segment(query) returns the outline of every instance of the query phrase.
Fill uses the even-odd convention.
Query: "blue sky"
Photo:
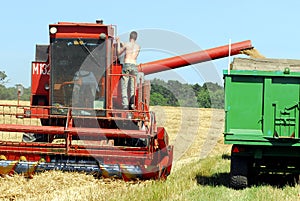
[[[227,44],[229,40],[236,42],[250,39],[254,47],[267,57],[274,58],[285,58],[298,59],[300,55],[300,38],[299,17],[300,1],[295,0],[277,1],[263,1],[259,0],[243,1],[237,0],[229,1],[215,0],[205,1],[197,0],[173,1],[169,0],[161,1],[156,0],[146,1],[96,1],[92,0],[80,1],[75,0],[27,1],[10,0],[1,2],[0,22],[1,28],[0,69],[6,72],[10,80],[9,85],[20,83],[27,87],[30,83],[30,75],[31,63],[34,59],[36,44],[48,44],[49,40],[48,29],[49,24],[61,21],[82,22],[93,22],[97,19],[103,19],[104,23],[117,25],[117,30],[120,35],[125,34],[132,30],[161,30],[182,36],[183,41],[172,41],[176,46],[180,47],[187,41],[191,42],[191,49],[195,50],[196,46],[202,49],[206,49]],[[183,81],[194,83],[197,82],[222,80],[222,70],[227,68],[228,58],[224,58],[212,62],[216,69],[216,77],[207,77],[199,75],[199,79],[187,73],[192,67],[185,68],[175,73],[184,76]],[[168,50],[156,50],[154,46],[152,50],[142,51],[138,61],[140,63],[175,55],[179,52]],[[164,74],[155,74],[149,78],[158,77],[165,77],[170,75]],[[189,49],[182,48],[187,54]],[[206,67],[208,72],[210,67]]]

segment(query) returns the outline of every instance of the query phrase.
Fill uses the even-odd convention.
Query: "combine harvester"
[[[114,26],[104,24],[100,21],[94,23],[75,23],[63,22],[49,25],[50,45],[36,45],[36,61],[32,62],[32,77],[30,106],[18,105],[0,105],[0,129],[1,133],[0,150],[0,174],[11,174],[18,173],[31,177],[34,173],[53,170],[85,172],[105,177],[117,177],[125,180],[138,179],[165,179],[170,174],[173,156],[173,146],[169,144],[167,131],[162,127],[157,127],[154,113],[149,111],[150,82],[135,77],[136,93],[132,100],[134,105],[131,109],[123,110],[121,106],[121,94],[120,79],[122,75],[122,67],[116,53]],[[233,43],[230,47],[228,45],[139,65],[139,71],[144,73],[145,75],[184,66],[238,54],[243,50],[252,48],[250,40],[237,43]]]

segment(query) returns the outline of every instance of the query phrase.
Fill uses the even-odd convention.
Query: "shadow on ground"
[[[196,180],[199,185],[208,186],[223,186],[230,187],[229,183],[230,175],[229,173],[217,173],[219,174],[214,174],[210,176],[206,176],[198,175],[196,176]]]
[[[271,186],[279,188],[282,188],[286,186],[294,186],[298,184],[300,184],[300,177],[299,175],[291,174],[281,174],[263,173],[265,174],[260,174],[255,177],[256,178],[250,178],[252,179],[249,186]],[[224,173],[219,173],[213,174],[209,176],[200,175],[200,174],[196,175],[196,180],[199,185],[206,186],[213,186],[211,187],[220,186],[224,186],[230,188],[230,173],[228,172],[222,172]],[[230,160],[230,156],[228,155],[223,155],[222,158],[224,160]]]
[[[290,175],[270,174],[263,174],[258,176],[257,176],[253,182],[251,183],[249,187],[254,186],[271,186],[279,188],[282,188],[286,186],[294,186],[298,184],[299,184],[297,180],[294,175]],[[230,173],[225,172],[227,173],[222,173],[214,174],[210,176],[196,175],[196,180],[199,185],[216,187],[214,186],[224,186],[230,188]]]

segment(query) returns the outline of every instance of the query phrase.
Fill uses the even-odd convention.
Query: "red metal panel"
[[[113,37],[114,33],[113,29],[111,25],[104,25],[93,23],[59,23],[57,24],[53,24],[49,25],[49,28],[54,27],[58,28],[57,29],[57,33],[53,34],[50,34],[50,38],[99,38],[100,34],[103,33],[111,37]]]
[[[75,135],[93,136],[96,137],[110,137],[129,138],[148,138],[150,135],[145,132],[147,131],[137,130],[129,130],[111,129],[93,128],[69,128],[68,131],[70,134]]]
[[[163,128],[165,127],[158,127],[157,130],[158,135],[157,133],[158,142],[160,149],[165,149],[168,145],[169,141],[168,143],[168,136],[165,129]]]
[[[115,65],[117,66],[112,66],[111,83],[112,83],[111,86],[113,93],[114,96],[118,96],[119,91],[118,89],[122,71],[122,66],[120,65]]]
[[[132,152],[145,153],[149,151],[147,147],[135,147],[121,146],[105,145],[91,145],[87,143],[91,142],[95,143],[99,142],[98,144],[101,142],[99,141],[91,141],[81,140],[81,142],[85,145],[69,145],[69,150],[76,150],[74,151],[83,150],[89,150],[94,149],[112,151],[116,150],[119,151],[127,151]],[[63,149],[66,150],[66,144],[45,143],[35,142],[18,142],[4,141],[0,141],[0,146],[5,147],[15,147],[14,150],[16,149],[20,150],[20,149],[33,151],[31,150],[34,148],[45,148],[48,150],[53,149],[54,151],[59,149]]]
[[[153,157],[154,156],[150,153],[145,151],[135,151],[113,150],[105,150],[97,149],[99,150],[91,149],[71,149],[67,151],[65,148],[55,148],[33,147],[26,147],[4,146],[0,146],[1,154],[2,152],[5,156],[5,153],[13,153],[19,155],[46,155],[44,154],[51,155],[60,155],[77,156],[81,156],[90,157],[90,156],[98,158],[101,157],[116,161],[124,160],[130,162],[134,162],[134,164],[137,164],[137,161],[141,160],[150,159],[150,161]]]
[[[25,125],[7,124],[2,124],[0,125],[0,129],[1,131],[14,132],[20,132],[29,133],[46,134],[64,134],[65,132],[64,127],[52,126],[37,126]]]
[[[43,118],[45,119],[49,117],[49,108],[37,107],[31,107],[30,110],[31,114],[30,112],[30,117],[33,118]],[[25,111],[29,109],[24,109],[24,113],[26,114],[26,112]]]
[[[0,127],[0,131],[13,132],[18,132],[31,133],[42,134],[59,135],[69,133],[67,134],[74,135],[78,135],[94,137],[105,137],[110,138],[108,137],[130,138],[148,138],[150,135],[145,132],[147,131],[135,130],[126,130],[114,129],[92,128],[75,128],[77,127],[69,128],[65,129],[64,127],[56,126],[41,126],[25,125],[5,124],[1,124]]]
[[[112,66],[112,74],[108,75],[111,77],[111,89],[110,89],[112,93],[112,99],[110,100],[114,101],[112,102],[118,105],[121,105],[121,97],[120,82],[122,70],[122,66],[120,65],[114,65],[116,66]],[[115,105],[114,108],[116,108]]]
[[[77,38],[75,39],[82,38],[90,38],[94,39],[95,38],[99,38],[100,34],[101,33],[94,34],[78,33],[56,33],[56,34],[49,36],[52,38]]]
[[[32,62],[31,81],[31,89],[32,95],[48,95],[49,93],[49,91],[45,90],[45,84],[49,84],[50,72],[50,66],[48,63],[44,62]]]

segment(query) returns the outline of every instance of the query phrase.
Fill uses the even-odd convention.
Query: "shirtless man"
[[[125,51],[125,55],[124,62],[122,70],[122,74],[127,74],[123,76],[122,76],[121,80],[122,92],[122,103],[123,109],[129,109],[128,96],[128,91],[127,88],[129,83],[130,85],[130,89],[129,93],[130,97],[130,109],[134,109],[134,105],[133,104],[135,89],[134,82],[134,77],[132,76],[136,76],[138,71],[137,70],[137,62],[136,62],[138,55],[140,51],[140,47],[136,42],[137,36],[137,32],[133,31],[132,31],[129,38],[129,42],[125,43],[124,42],[122,48],[120,41],[118,37],[116,39],[118,46],[118,55],[121,55]]]

